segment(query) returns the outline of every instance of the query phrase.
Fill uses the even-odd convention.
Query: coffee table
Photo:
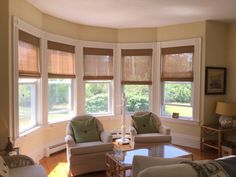
[[[170,158],[175,158],[180,157],[185,158],[189,158],[193,161],[193,156],[191,152],[186,151],[180,148],[173,145],[158,145],[156,146],[143,148],[125,151],[116,151],[107,153],[106,158],[106,168],[107,166],[106,175],[108,177],[126,177],[126,173],[127,171],[132,169],[132,165],[133,157],[136,155],[149,156],[155,157]]]

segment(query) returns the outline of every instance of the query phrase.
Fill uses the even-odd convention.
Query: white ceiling
[[[126,28],[149,27],[157,27],[169,25],[186,23],[207,20],[236,21],[236,0],[26,0],[45,13],[66,20],[76,23],[86,25],[107,27],[116,28]]]

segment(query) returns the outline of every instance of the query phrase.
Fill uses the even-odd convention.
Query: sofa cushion
[[[138,116],[134,115],[130,116],[132,117],[133,124],[138,134],[149,133],[156,133],[157,131],[156,123],[154,119],[151,116],[152,113],[148,113],[146,114],[140,115]]]
[[[40,165],[31,165],[29,166],[22,167],[16,168],[14,168],[10,169],[10,177],[46,177],[45,171],[44,170],[42,166]]]
[[[165,135],[158,133],[149,133],[147,134],[139,134],[134,137],[134,141],[137,143],[152,143],[159,142],[157,143],[171,142],[171,136],[169,135]]]
[[[113,150],[114,145],[111,143],[104,143],[100,141],[96,141],[98,142],[93,142],[81,143],[77,144],[74,146],[70,148],[70,151],[71,155],[80,155],[93,153],[102,152],[108,152]]]
[[[2,157],[0,155],[0,177],[9,177],[9,170],[7,165]]]
[[[152,167],[147,168],[139,173],[137,177],[157,177],[155,176],[162,177],[172,177],[176,176],[183,177],[199,177],[195,170],[189,165],[185,164],[175,164],[171,165],[164,165]]]
[[[134,156],[133,162],[132,177],[137,177],[138,173],[147,168],[155,166],[165,165],[176,164],[188,160],[184,158],[164,158],[154,157],[138,156]]]
[[[86,119],[74,121],[71,121],[71,125],[73,130],[74,136],[77,143],[90,142],[96,141],[100,141],[100,137],[99,132],[97,127],[97,123],[95,118],[90,118],[92,119]]]

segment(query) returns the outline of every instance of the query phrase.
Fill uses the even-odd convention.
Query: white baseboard
[[[188,147],[200,149],[200,137],[188,135],[176,133],[172,133],[174,134],[171,134],[172,138],[172,144],[180,145]]]

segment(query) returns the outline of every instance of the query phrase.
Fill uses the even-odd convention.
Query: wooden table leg
[[[221,148],[222,140],[222,136],[221,132],[218,132],[218,157],[221,157]]]

